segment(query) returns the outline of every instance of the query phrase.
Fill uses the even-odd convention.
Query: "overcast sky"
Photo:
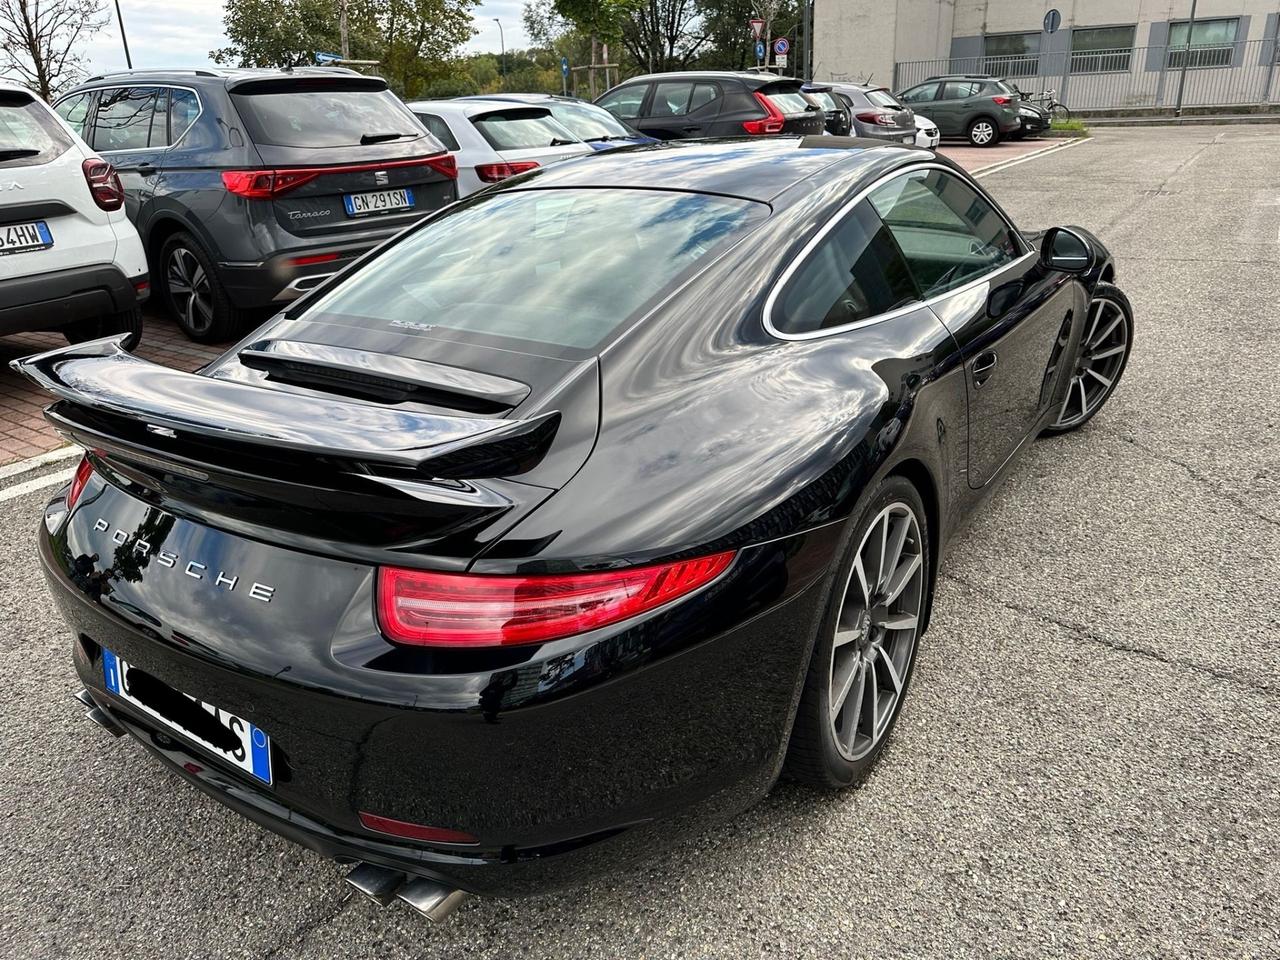
[[[119,0],[128,36],[134,66],[151,68],[200,66],[209,64],[209,52],[227,43],[222,27],[222,0]],[[476,33],[467,50],[499,52],[499,30],[492,18],[500,17],[507,46],[512,49],[526,43],[521,21],[522,0],[487,0],[474,11]],[[94,35],[87,46],[91,70],[98,71],[124,68],[125,59],[112,3],[108,0],[107,9],[112,15],[108,26]]]

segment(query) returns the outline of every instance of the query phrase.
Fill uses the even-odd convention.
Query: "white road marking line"
[[[75,446],[67,446],[0,467],[0,481],[23,473],[44,465],[77,456],[82,452],[80,448]]]
[[[971,175],[975,178],[980,178],[989,174],[1000,172],[1011,167],[1031,160],[1040,158],[1054,152],[1058,152],[1079,144],[1091,141],[1094,137],[1083,137],[1070,139],[1009,161],[1001,161],[979,170]]]
[[[7,487],[0,491],[0,502],[12,500],[54,485],[60,485],[70,480],[75,470],[65,469],[40,477]]]

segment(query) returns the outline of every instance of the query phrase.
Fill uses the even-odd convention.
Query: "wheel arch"
[[[885,477],[899,476],[910,482],[918,492],[925,509],[930,561],[928,577],[928,587],[921,633],[927,629],[930,620],[935,583],[940,561],[942,516],[938,486],[932,472],[924,462],[915,458],[907,458],[894,465]]]

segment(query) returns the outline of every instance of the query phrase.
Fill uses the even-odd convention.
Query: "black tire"
[[[1084,426],[1102,409],[1120,382],[1132,349],[1134,334],[1134,321],[1132,307],[1127,297],[1118,287],[1106,282],[1099,282],[1094,289],[1084,331],[1076,354],[1072,377],[1068,384],[1066,395],[1060,404],[1054,422],[1043,431],[1045,435],[1054,435],[1074,431]],[[1089,374],[1089,382],[1098,384],[1097,392],[1090,394],[1086,387],[1078,416],[1072,402],[1072,392],[1075,387],[1081,364],[1094,355],[1114,348],[1119,342],[1119,335],[1123,333],[1123,351],[1114,355],[1116,359],[1101,370],[1101,376]],[[1107,331],[1093,327],[1094,312],[1099,303],[1112,304],[1118,309],[1119,321],[1114,336],[1103,336]],[[1110,381],[1107,386],[1099,382],[1104,378]],[[1096,360],[1089,360],[1091,368]],[[1105,355],[1100,360],[1110,360]],[[1099,326],[1105,326],[1100,319]]]
[[[129,334],[123,344],[129,350],[134,350],[140,344],[143,326],[141,311],[136,307],[108,315],[101,318],[76,322],[64,328],[63,332],[68,342],[74,344],[122,333]]]
[[[217,275],[212,259],[199,242],[190,233],[178,232],[164,240],[152,278],[158,293],[170,315],[187,336],[195,342],[210,344],[224,343],[237,337],[252,324],[255,314],[235,306]]]
[[[918,628],[910,638],[909,656],[902,672],[900,690],[892,704],[882,732],[865,753],[852,758],[845,756],[837,742],[830,706],[837,629],[845,599],[846,587],[853,585],[855,558],[881,514],[904,504],[916,517],[921,576],[916,588],[917,625],[926,623],[930,599],[931,563],[927,517],[918,491],[903,477],[894,476],[886,479],[872,494],[842,542],[840,560],[815,643],[784,764],[785,777],[821,788],[836,789],[859,784],[871,771],[889,739],[909,690],[919,638]]]
[[[992,147],[1000,143],[1001,137],[998,125],[995,120],[987,116],[979,116],[972,120],[966,129],[966,135],[971,145],[979,147]]]

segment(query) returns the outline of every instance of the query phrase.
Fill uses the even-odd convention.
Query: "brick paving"
[[[43,418],[42,411],[49,401],[48,396],[8,369],[8,362],[12,359],[65,345],[65,339],[59,334],[24,334],[0,339],[0,465],[33,456],[61,446],[63,442]],[[219,354],[225,346],[209,347],[190,342],[174,324],[152,307],[146,317],[142,344],[137,352],[142,357],[183,370],[194,370]],[[971,147],[965,144],[944,144],[941,151],[972,172],[1012,160],[1052,145],[1055,141],[1007,142],[991,149]]]

